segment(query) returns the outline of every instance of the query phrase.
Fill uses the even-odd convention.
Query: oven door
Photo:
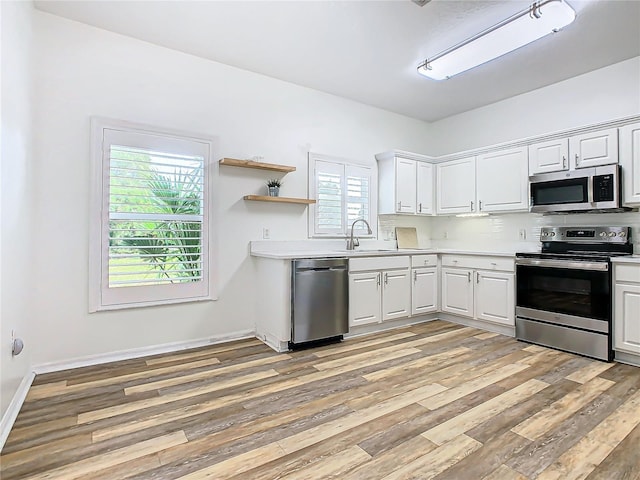
[[[517,258],[516,263],[516,281],[517,285],[516,304],[517,309],[522,316],[530,317],[535,310],[535,316],[547,316],[541,320],[595,331],[608,332],[611,318],[611,285],[609,263],[605,261],[581,261],[527,258]]]

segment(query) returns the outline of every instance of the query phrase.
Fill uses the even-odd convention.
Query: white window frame
[[[90,208],[89,263],[89,308],[90,312],[217,299],[217,285],[216,262],[217,254],[216,217],[215,212],[218,170],[218,163],[213,161],[215,139],[211,137],[146,125],[97,117],[91,117],[91,169],[92,187]],[[108,267],[109,243],[109,148],[104,148],[105,136],[109,138],[136,137],[144,144],[128,145],[134,147],[168,149],[167,152],[179,152],[184,145],[197,149],[204,159],[202,241],[202,279],[198,282],[156,285],[109,288]]]
[[[319,231],[316,227],[317,223],[316,215],[318,211],[317,204],[311,204],[308,213],[308,238],[343,238],[349,235],[351,226],[348,222],[346,208],[346,179],[350,170],[369,173],[369,201],[368,205],[369,215],[366,219],[373,231],[370,235],[361,229],[366,227],[360,222],[357,226],[357,235],[361,238],[377,238],[377,171],[373,166],[338,157],[308,152],[308,186],[310,198],[317,200],[316,181],[316,161],[334,164],[336,171],[342,170],[343,214],[341,229],[328,232]]]

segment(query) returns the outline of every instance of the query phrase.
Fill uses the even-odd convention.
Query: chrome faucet
[[[351,230],[350,237],[347,241],[346,250],[354,250],[356,246],[359,246],[359,239],[356,237],[354,240],[354,228],[355,224],[359,222],[363,222],[367,226],[368,234],[372,234],[371,228],[368,222],[363,218],[359,218],[354,221],[351,226]]]

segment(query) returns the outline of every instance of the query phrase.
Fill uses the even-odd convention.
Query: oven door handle
[[[564,269],[597,271],[609,271],[609,266],[607,262],[594,262],[572,261],[562,260],[544,259],[522,258],[517,258],[515,264],[517,265]]]
[[[588,182],[588,193],[587,191],[588,197],[588,202],[592,204],[594,203],[594,176],[589,176],[587,180]]]

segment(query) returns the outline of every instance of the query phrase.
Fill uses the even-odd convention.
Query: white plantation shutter
[[[370,207],[371,199],[370,195],[371,175],[371,169],[367,168],[352,166],[345,166],[347,189],[346,203],[347,215],[347,228],[358,218],[365,218],[371,225],[370,216]],[[354,231],[361,235],[368,230],[362,221],[354,226]]]
[[[344,185],[344,169],[343,165],[322,161],[317,161],[315,165],[316,171],[315,179],[316,195],[315,231],[318,233],[331,234],[340,234],[343,230],[344,219],[343,196],[345,190]]]
[[[93,149],[100,152],[100,206],[99,261],[95,261],[99,288],[94,288],[92,310],[118,308],[210,298],[208,223],[209,184],[207,175],[211,152],[211,141],[106,126],[99,123],[94,128],[94,138],[102,141]]]
[[[310,176],[309,181],[311,197],[316,200],[316,204],[311,206],[309,226],[310,230],[310,236],[344,236],[350,233],[350,227],[354,220],[361,218],[366,219],[375,231],[376,225],[375,202],[373,185],[374,179],[371,168],[352,164],[341,159],[310,153]],[[354,227],[359,236],[368,236],[366,226],[361,222]]]

